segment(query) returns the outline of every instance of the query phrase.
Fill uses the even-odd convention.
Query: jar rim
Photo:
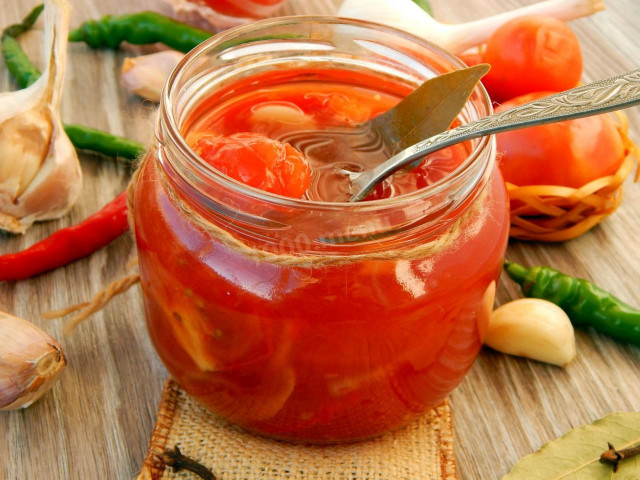
[[[222,173],[204,161],[189,145],[181,132],[176,116],[174,97],[179,94],[179,85],[184,72],[211,49],[219,45],[233,40],[236,36],[263,28],[306,23],[334,25],[347,25],[384,32],[410,41],[435,53],[441,58],[460,68],[467,67],[462,60],[433,43],[409,33],[389,26],[372,22],[333,16],[297,15],[259,20],[248,24],[235,27],[213,36],[187,53],[170,74],[162,93],[160,102],[159,117],[173,146],[177,148],[190,164],[198,166],[201,173],[206,174],[209,179],[235,192],[257,200],[291,208],[311,208],[323,210],[400,207],[418,201],[422,201],[442,193],[464,175],[475,163],[488,156],[482,154],[491,148],[493,135],[481,137],[473,149],[461,164],[441,179],[429,186],[398,196],[382,199],[353,202],[335,202],[286,197],[249,186]],[[481,104],[490,116],[493,112],[492,101],[483,85],[479,82],[473,91],[479,94]],[[159,144],[165,145],[165,141],[156,133]],[[475,176],[475,183],[480,182],[483,175]]]

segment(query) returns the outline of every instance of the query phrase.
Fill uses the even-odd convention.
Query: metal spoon
[[[349,202],[362,201],[376,185],[399,169],[428,154],[438,150],[461,142],[495,133],[593,115],[629,107],[640,103],[640,68],[617,76],[601,80],[510,109],[498,114],[494,114],[433,136],[408,147],[373,169],[350,174],[352,195]]]

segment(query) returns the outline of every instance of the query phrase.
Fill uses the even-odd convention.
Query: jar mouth
[[[399,207],[443,194],[455,183],[463,181],[468,184],[465,190],[467,194],[471,193],[483,178],[491,160],[491,156],[483,154],[491,148],[494,135],[481,137],[467,157],[459,166],[439,180],[430,185],[410,193],[383,199],[354,202],[334,202],[292,198],[271,193],[249,186],[222,173],[207,163],[190,147],[181,131],[178,112],[180,104],[179,94],[186,73],[210,51],[226,44],[231,48],[243,43],[235,40],[258,29],[304,24],[352,26],[386,33],[410,42],[428,50],[442,60],[454,67],[465,68],[466,66],[460,59],[432,43],[406,32],[380,24],[332,16],[289,16],[261,20],[233,28],[212,37],[195,48],[185,56],[170,75],[162,94],[158,119],[163,128],[157,127],[156,135],[160,144],[166,146],[167,141],[171,143],[189,165],[197,170],[198,174],[225,188],[259,201],[290,208],[312,208],[316,210],[355,209],[389,207]],[[486,90],[479,82],[472,94],[479,98],[482,111],[476,117],[480,118],[493,113],[492,103]],[[270,39],[263,37],[254,37],[256,41]],[[470,170],[475,167],[478,171],[471,175]],[[484,165],[476,165],[482,161]]]

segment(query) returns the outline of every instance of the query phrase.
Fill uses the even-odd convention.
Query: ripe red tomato
[[[533,185],[558,185],[578,188],[597,178],[615,173],[625,158],[625,150],[621,137],[610,117],[605,114],[506,132],[496,135],[499,165],[505,180],[518,186]],[[496,112],[500,112],[527,103],[552,94],[552,92],[537,92],[515,98],[501,105]]]
[[[471,51],[470,52],[458,54],[458,56],[467,66],[471,67],[480,64],[484,62],[483,55],[480,51]]]
[[[575,87],[579,81],[582,71],[582,56],[578,38],[565,23],[552,17],[533,16],[514,19],[506,23],[493,34],[488,42],[482,59],[491,65],[491,69],[482,81],[494,101],[501,102],[523,94],[541,91],[561,91]]]
[[[223,173],[250,186],[269,192],[289,197],[300,198],[305,194],[310,182],[310,167],[306,158],[297,150],[290,145],[285,144],[256,133],[237,133],[232,135],[223,137],[210,135],[200,137],[193,148],[205,161]]]

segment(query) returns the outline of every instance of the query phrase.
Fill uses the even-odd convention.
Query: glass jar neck
[[[199,158],[186,142],[184,132],[198,108],[208,107],[238,95],[238,84],[255,89],[254,78],[264,78],[265,73],[289,71],[295,69],[366,71],[383,79],[392,80],[414,88],[430,77],[461,67],[459,60],[412,36],[384,27],[328,17],[287,17],[258,22],[231,30],[204,43],[189,54],[172,74],[164,93],[158,116],[157,133],[159,166],[168,186],[199,215],[250,242],[282,247],[283,241],[293,253],[326,252],[349,254],[364,248],[381,250],[423,242],[447,228],[466,211],[480,193],[492,170],[495,157],[495,147],[493,138],[484,138],[472,145],[472,152],[461,166],[441,181],[420,191],[394,198],[353,204],[345,203],[313,202],[276,196],[246,186],[218,172]],[[465,123],[492,113],[490,102],[483,88],[478,87],[460,115],[460,121]]]

